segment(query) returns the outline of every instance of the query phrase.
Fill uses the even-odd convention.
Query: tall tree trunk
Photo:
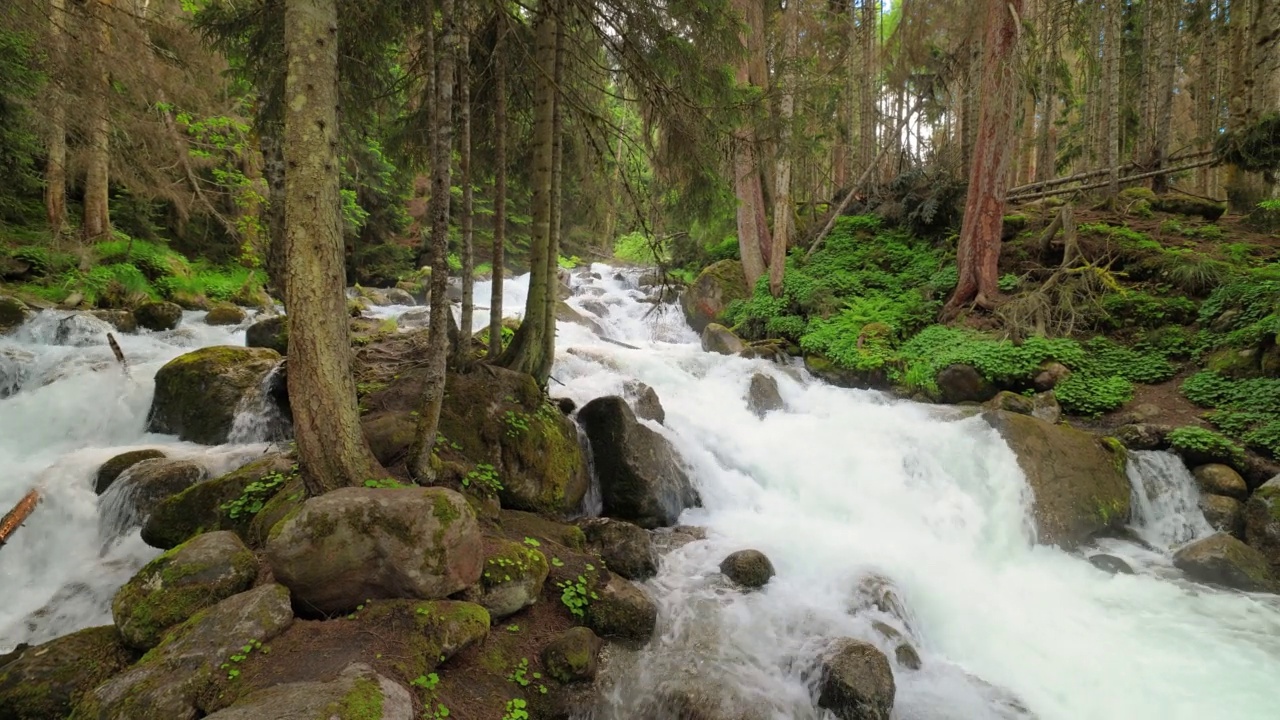
[[[1040,74],[1041,114],[1037,137],[1036,181],[1046,181],[1056,177],[1056,131],[1058,98],[1057,83],[1057,70],[1060,60],[1057,16],[1050,3],[1045,1],[1042,6],[1041,31],[1044,38],[1045,53],[1041,59]]]
[[[284,127],[278,121],[267,121],[260,129],[260,141],[263,157],[263,174],[267,188],[266,209],[264,215],[267,234],[267,247],[265,265],[269,287],[273,296],[284,299],[285,295],[287,259],[286,254],[287,246],[285,217],[286,199],[286,171],[283,146]]]
[[[49,121],[46,170],[45,177],[45,206],[51,235],[55,243],[59,241],[66,218],[66,116],[64,83],[68,72],[66,54],[66,23],[65,0],[52,0],[50,8],[50,60],[54,70],[54,79],[50,84]]]
[[[877,125],[879,96],[877,52],[878,44],[877,33],[879,21],[879,0],[861,0],[861,14],[859,34],[861,49],[862,70],[859,76],[859,146],[858,159],[859,167],[864,171],[874,160],[878,152],[876,129]]]
[[[1156,33],[1154,40],[1156,59],[1156,76],[1154,81],[1152,116],[1153,132],[1145,163],[1150,171],[1162,169],[1166,160],[1173,122],[1172,118],[1174,87],[1176,82],[1177,32],[1180,6],[1167,0],[1152,3],[1156,6]],[[1152,189],[1159,194],[1168,191],[1169,179],[1167,175],[1159,175],[1152,179]]]
[[[554,85],[558,90],[554,95],[552,115],[552,164],[550,208],[549,220],[550,226],[547,266],[547,287],[545,316],[546,330],[543,336],[543,352],[540,364],[532,374],[544,385],[554,364],[556,328],[556,310],[560,297],[559,265],[562,216],[564,134],[564,105],[560,89],[564,87],[568,26],[572,12],[572,6],[566,3],[561,5],[561,15],[558,22],[553,74]]]
[[[510,344],[498,359],[497,364],[515,370],[532,374],[544,365],[545,333],[554,331],[554,327],[547,327],[546,314],[547,294],[555,292],[555,287],[548,287],[548,262],[555,263],[549,256],[551,237],[552,179],[554,159],[554,109],[557,91],[553,77],[557,46],[557,24],[555,0],[542,0],[536,26],[535,69],[532,188],[530,247],[530,278],[524,317]]]
[[[772,250],[769,260],[769,284],[772,295],[779,298],[782,294],[786,255],[789,242],[792,213],[791,181],[792,167],[792,144],[791,139],[795,100],[795,71],[799,0],[787,0],[787,6],[783,12],[782,31],[784,44],[782,61],[784,68],[779,112],[781,129],[776,166],[775,194],[774,199]]]
[[[284,114],[286,184],[286,256],[285,289],[290,342],[288,387],[304,484],[311,495],[381,477],[384,472],[371,453],[360,429],[344,290],[342,230],[340,212],[338,141],[337,0],[286,0],[284,22],[287,63]]]
[[[506,219],[507,169],[506,165],[507,125],[506,71],[502,56],[507,30],[507,18],[500,14],[494,52],[494,81],[495,91],[494,128],[494,161],[495,167],[493,213],[492,286],[490,305],[489,342],[488,357],[490,361],[497,360],[502,352],[503,287]]]
[[[1228,128],[1237,131],[1254,124],[1265,115],[1280,109],[1280,55],[1280,9],[1273,0],[1231,0],[1229,25],[1232,41],[1232,72],[1233,82]],[[1258,203],[1275,196],[1275,183],[1261,173],[1249,172],[1233,166],[1228,169],[1227,196],[1232,213],[1247,214],[1255,210]]]
[[[1106,121],[1107,133],[1105,143],[1104,166],[1109,169],[1107,195],[1110,200],[1114,200],[1119,192],[1120,120],[1121,90],[1120,86],[1122,15],[1122,0],[1106,0],[1106,27],[1104,53],[1106,72]]]
[[[734,188],[738,204],[736,216],[740,250],[746,282],[751,289],[766,271],[764,248],[768,243],[765,239],[767,228],[764,222],[763,194],[756,151],[756,137],[753,119],[747,119],[740,122],[734,133]],[[741,14],[744,29],[739,38],[746,53],[737,63],[735,78],[739,86],[746,87],[752,84],[753,49],[759,44],[754,35],[763,31],[758,0],[734,0],[734,7]]]
[[[1004,206],[1009,174],[1011,132],[1016,104],[1014,62],[1024,0],[986,0],[986,28],[983,49],[981,96],[984,100],[980,110],[964,216],[957,254],[959,274],[957,287],[947,304],[943,314],[954,314],[970,302],[983,307],[991,307],[998,294],[998,263]]]
[[[110,98],[112,90],[107,56],[110,48],[113,0],[93,0],[94,50],[91,98],[89,106],[89,138],[86,167],[82,231],[85,238],[91,240],[106,236],[110,231],[109,208],[108,203],[111,117]]]
[[[474,300],[473,201],[472,146],[469,44],[467,34],[463,32],[459,41],[458,88],[459,128],[459,165],[463,193],[460,223],[462,246],[461,252],[462,276],[462,304],[455,364],[460,370],[470,363],[473,326]]]
[[[435,130],[434,146],[432,152],[431,222],[429,243],[430,279],[430,315],[422,403],[418,417],[417,438],[410,455],[408,466],[413,477],[423,482],[434,481],[435,474],[431,463],[445,391],[447,358],[449,349],[448,332],[452,317],[451,305],[447,296],[449,271],[447,257],[453,139],[454,132],[452,113],[455,65],[458,42],[453,0],[439,0],[442,28],[435,68],[435,95],[432,108]]]

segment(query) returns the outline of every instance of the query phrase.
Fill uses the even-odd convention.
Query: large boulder
[[[1015,413],[1028,415],[1055,425],[1061,418],[1062,413],[1060,406],[1052,392],[1039,393],[1030,397],[1008,391],[1001,391],[983,406],[990,410],[1004,410]]]
[[[1225,533],[1219,533],[1182,547],[1174,554],[1173,564],[1193,580],[1251,592],[1275,592],[1278,586],[1266,559],[1262,553]]]
[[[343,488],[306,501],[299,510],[272,529],[265,554],[277,581],[289,587],[299,608],[318,613],[333,613],[351,609],[367,599],[384,598],[440,599],[480,581],[484,559],[483,541],[474,511],[460,494],[446,488]]]
[[[773,377],[760,373],[754,373],[750,380],[747,395],[747,405],[749,410],[759,417],[763,417],[772,411],[785,409],[785,404],[779,392],[777,381]]]
[[[587,605],[585,613],[586,625],[599,636],[644,642],[649,640],[656,626],[657,616],[657,604],[639,587],[617,575],[610,575],[605,585],[597,589]]]
[[[230,597],[196,614],[184,623],[168,632],[163,641],[134,666],[100,685],[82,698],[73,717],[97,720],[137,720],[145,718],[172,720],[195,720],[202,715],[198,702],[212,690],[217,674],[227,675],[220,667],[248,642],[268,643],[291,625],[294,620],[288,590],[277,584],[267,584]]]
[[[183,440],[209,445],[218,445],[226,442],[233,426],[239,402],[249,392],[258,390],[264,379],[280,361],[280,355],[271,349],[227,346],[216,346],[204,348],[179,356],[162,367],[155,375],[155,390],[148,423],[148,431],[176,435]]]
[[[999,390],[974,367],[963,364],[951,364],[938,371],[935,380],[941,402],[955,404],[966,402],[985,402],[995,397]]]
[[[95,476],[95,491],[96,495],[102,495],[119,476],[133,466],[145,460],[166,458],[165,453],[157,449],[142,449],[119,454],[100,466]]]
[[[134,316],[139,326],[152,331],[162,331],[171,330],[177,327],[181,320],[183,311],[181,307],[171,302],[147,302],[134,310]]]
[[[1198,504],[1206,520],[1214,529],[1228,533],[1240,539],[1245,539],[1244,505],[1239,501],[1233,498],[1220,495],[1201,494]]]
[[[385,467],[392,467],[407,456],[418,438],[417,415],[402,411],[376,412],[361,416],[361,429],[376,459]]]
[[[683,509],[698,504],[698,497],[687,475],[680,465],[673,447],[663,436],[639,423],[628,405],[621,397],[610,396],[594,399],[578,411],[578,418],[590,441],[601,488],[604,515],[631,521],[645,528],[674,525]]]
[[[295,465],[291,456],[279,452],[261,458],[225,475],[198,483],[160,502],[153,510],[142,530],[142,539],[154,547],[169,549],[201,533],[217,530],[230,530],[247,540],[249,527],[254,517],[294,475]]]
[[[628,382],[625,388],[626,395],[633,403],[634,411],[637,417],[644,419],[653,420],[661,424],[665,422],[665,410],[657,393],[651,386],[638,381]]]
[[[99,347],[106,343],[105,338],[114,328],[110,323],[89,312],[76,312],[59,319],[54,335],[54,343],[58,345],[76,347]]]
[[[1280,474],[1256,489],[1245,504],[1244,516],[1245,524],[1245,536],[1248,544],[1260,552],[1276,571],[1280,573]]]
[[[493,619],[503,618],[535,603],[540,595],[549,572],[549,564],[541,551],[527,545],[504,539],[492,538],[487,543],[483,574],[480,579],[480,591],[478,603],[485,608]]]
[[[604,642],[587,627],[575,627],[568,630],[549,643],[541,653],[543,664],[549,676],[562,683],[593,680],[599,668],[598,658]]]
[[[96,310],[88,312],[89,314],[107,323],[122,333],[133,333],[137,331],[138,327],[137,321],[133,313],[127,310]]]
[[[0,351],[0,400],[19,391],[23,385],[27,381],[36,362],[35,355],[15,347],[2,347]]]
[[[253,554],[234,533],[221,531],[200,535],[152,560],[116,593],[112,605],[114,622],[125,645],[140,650],[147,650],[157,645],[169,628],[188,619],[197,612],[248,588],[257,576],[257,562]]]
[[[873,389],[882,390],[890,387],[887,371],[882,367],[863,370],[846,368],[821,355],[808,354],[803,357],[805,369],[821,380],[837,387],[856,389]]]
[[[743,351],[746,345],[732,330],[718,323],[709,323],[701,332],[701,343],[703,351],[725,355],[735,355]]]
[[[307,720],[311,718],[365,720],[416,720],[412,695],[405,687],[377,672],[366,663],[351,663],[334,679],[326,682],[314,681],[278,684],[249,694],[230,707],[206,716],[206,720]]]
[[[207,313],[204,319],[205,323],[212,326],[223,326],[238,325],[247,319],[247,313],[241,308],[235,305],[227,303],[220,303],[211,308]]]
[[[1034,495],[1034,510],[1039,542],[1073,549],[1102,531],[1121,529],[1129,519],[1131,487],[1125,472],[1125,452],[1118,442],[1106,442],[1089,433],[1064,426],[1050,424],[1029,416],[1003,411],[988,411],[982,415],[1001,435],[1015,453]]]
[[[103,509],[111,508],[107,513],[116,518],[121,530],[143,524],[160,503],[194,485],[207,477],[207,471],[201,464],[188,460],[156,458],[139,461],[121,474],[104,495]]]
[[[694,330],[700,333],[710,323],[719,321],[728,305],[735,300],[746,300],[750,295],[750,291],[746,284],[744,271],[741,262],[734,260],[722,260],[707,267],[699,275],[693,284],[688,287],[681,297],[681,304],[689,324]]]
[[[1248,497],[1249,493],[1248,486],[1242,476],[1229,466],[1213,463],[1196,467],[1192,472],[1203,493],[1225,496],[1242,501]]]
[[[275,315],[258,321],[249,326],[246,331],[246,346],[253,348],[268,348],[274,350],[281,355],[286,355],[288,350],[288,325],[287,318],[282,315]]]
[[[888,660],[874,645],[845,637],[835,642],[824,659],[818,706],[831,711],[840,720],[890,720],[896,691],[892,670]]]
[[[11,661],[0,665],[0,717],[9,720],[46,720],[68,717],[80,698],[132,663],[136,656],[121,644],[114,626],[87,628],[40,645],[23,650]]]
[[[775,574],[775,570],[769,558],[762,552],[752,549],[747,549],[733,552],[721,562],[719,567],[721,572],[731,581],[745,588],[756,589],[764,587]]]
[[[585,536],[589,548],[600,556],[610,570],[630,580],[641,581],[657,575],[658,556],[649,533],[635,524],[610,518],[589,518],[578,522]]]
[[[31,313],[26,304],[16,298],[8,296],[0,296],[0,335],[4,334],[16,329],[26,322]]]

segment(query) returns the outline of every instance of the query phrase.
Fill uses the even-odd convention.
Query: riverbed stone
[[[207,477],[207,470],[201,465],[191,460],[171,459],[161,457],[139,461],[122,473],[112,485],[127,483],[127,487],[121,488],[115,492],[127,493],[127,500],[135,517],[144,521],[160,503],[194,485]]]
[[[1202,494],[1199,499],[1198,504],[1208,523],[1217,530],[1228,533],[1240,539],[1245,539],[1244,505],[1240,501],[1230,497],[1220,495]]]
[[[1055,425],[1061,418],[1062,412],[1060,406],[1052,392],[1038,393],[1032,396],[1023,395],[1009,391],[1002,391],[985,403],[984,407],[989,410],[1001,410],[1031,416]]]
[[[633,401],[635,415],[642,419],[654,420],[660,424],[665,422],[665,410],[657,393],[650,385],[637,381],[631,381],[625,387],[626,393]]]
[[[584,533],[588,547],[602,558],[610,570],[630,580],[643,581],[657,574],[658,556],[649,533],[633,523],[611,518],[588,518],[577,523]]]
[[[387,598],[438,599],[459,591],[481,580],[485,549],[475,514],[462,495],[444,488],[353,488],[338,489],[304,502],[299,510],[272,529],[265,554],[277,581],[289,587],[299,608],[314,613],[333,613],[348,610],[368,599]]]
[[[957,404],[965,402],[986,402],[996,396],[998,389],[975,368],[964,364],[951,364],[938,371],[935,381],[941,401],[948,404]]]
[[[221,303],[212,307],[207,313],[204,319],[205,323],[212,326],[223,326],[238,325],[247,319],[247,313],[241,308],[235,305],[228,303]]]
[[[1277,475],[1253,492],[1245,504],[1244,514],[1246,539],[1249,545],[1259,551],[1276,571],[1280,574],[1280,475]]]
[[[121,333],[135,333],[138,328],[138,324],[133,312],[126,310],[92,310],[89,314],[107,323]]]
[[[206,720],[308,720],[312,718],[366,720],[416,720],[412,695],[404,686],[381,674],[365,663],[351,663],[335,679],[325,682],[315,681],[280,684],[250,693],[230,707],[206,716]]]
[[[600,651],[605,643],[587,627],[574,627],[564,632],[545,647],[541,654],[543,664],[549,676],[562,683],[593,680],[598,671]]]
[[[282,315],[276,315],[256,321],[246,329],[246,347],[270,348],[283,356],[288,353],[288,326],[287,317]]]
[[[750,291],[746,284],[745,275],[741,262],[734,260],[724,260],[711,264],[700,273],[693,284],[688,287],[681,297],[681,304],[689,325],[700,334],[709,323],[718,322],[722,317],[728,305],[735,300],[744,300],[749,297]]]
[[[1168,435],[1174,428],[1168,425],[1145,423],[1134,423],[1121,426],[1116,431],[1116,436],[1126,448],[1134,450],[1160,450],[1168,448],[1169,444],[1167,439]]]
[[[747,395],[747,405],[749,410],[759,417],[763,417],[772,411],[785,409],[785,403],[781,397],[776,379],[771,376],[761,373],[754,373],[750,380]]]
[[[11,661],[0,666],[0,717],[9,720],[42,720],[68,717],[80,698],[132,663],[137,656],[121,643],[114,625],[84,629],[34,647],[27,647]]]
[[[1243,501],[1249,496],[1249,490],[1242,476],[1229,466],[1215,463],[1198,466],[1193,470],[1193,474],[1201,489],[1205,493],[1230,497]]]
[[[703,351],[725,355],[736,355],[746,348],[745,343],[730,329],[717,323],[710,323],[703,330],[701,334],[701,343]]]
[[[1053,361],[1047,361],[1041,365],[1032,381],[1033,388],[1039,392],[1045,392],[1053,390],[1057,385],[1071,375],[1071,371],[1063,364]]]
[[[487,538],[485,545],[486,556],[480,583],[479,604],[485,608],[493,619],[503,618],[537,602],[549,572],[549,564],[541,551],[521,543],[499,538]]]
[[[1173,564],[1190,578],[1200,582],[1253,592],[1276,592],[1277,584],[1265,556],[1257,550],[1226,533],[1218,533],[1182,547],[1173,555]]]
[[[0,336],[16,329],[26,322],[31,313],[26,304],[16,298],[9,296],[0,296]]]
[[[586,625],[599,636],[644,642],[650,639],[656,626],[657,618],[657,607],[655,602],[639,587],[618,575],[611,574],[605,584],[597,589],[586,607]]]
[[[224,475],[198,483],[160,502],[151,513],[142,530],[142,539],[154,547],[165,549],[172,548],[201,533],[217,530],[231,530],[247,541],[249,537],[249,527],[254,517],[291,478],[296,477],[296,465],[292,456],[284,453],[272,453]]]
[[[147,302],[134,310],[134,316],[139,326],[152,331],[163,331],[175,329],[182,320],[183,309],[173,302]]]
[[[776,573],[771,561],[764,553],[753,549],[748,549],[733,552],[721,562],[719,567],[721,572],[733,582],[745,588],[756,589],[764,587]]]
[[[892,670],[888,660],[875,646],[859,640],[844,638],[835,642],[824,659],[818,706],[832,711],[839,720],[890,720],[896,691]]]
[[[280,362],[281,356],[271,349],[228,346],[211,346],[181,355],[160,368],[155,377],[155,390],[147,428],[152,432],[178,435],[179,439],[209,445],[218,445],[226,442],[232,428],[239,402],[246,394],[259,388],[264,379]]]
[[[1106,554],[1095,554],[1088,558],[1090,564],[1097,568],[1113,575],[1120,574],[1130,575],[1135,574],[1129,564],[1122,559],[1112,555]]]
[[[95,478],[95,491],[96,495],[102,495],[121,474],[135,465],[145,460],[166,458],[165,453],[157,449],[142,449],[122,453],[112,458],[98,468]]]

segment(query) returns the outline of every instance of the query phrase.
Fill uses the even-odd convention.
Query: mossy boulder
[[[656,626],[657,616],[657,607],[654,601],[639,587],[617,575],[610,575],[606,583],[595,590],[595,594],[588,602],[585,613],[586,625],[600,636],[644,642],[649,640]]]
[[[253,348],[269,348],[282,355],[287,355],[288,349],[288,324],[286,316],[276,315],[255,322],[246,329],[246,346]]]
[[[599,654],[605,643],[587,627],[574,627],[564,632],[545,647],[541,654],[543,665],[550,677],[562,683],[593,680],[598,671],[599,663]]]
[[[498,538],[489,538],[486,543],[486,554],[480,588],[478,603],[485,608],[493,619],[503,618],[535,603],[540,595],[549,572],[548,561],[542,552],[528,545]]]
[[[1222,495],[1202,494],[1199,499],[1198,504],[1207,522],[1216,530],[1228,533],[1240,539],[1245,539],[1244,505],[1236,499]]]
[[[750,589],[756,589],[764,587],[775,574],[775,570],[769,558],[762,552],[752,549],[747,549],[733,552],[721,562],[719,568],[722,574],[737,585]]]
[[[705,268],[681,296],[681,304],[689,325],[700,334],[709,323],[720,321],[728,305],[736,300],[744,300],[750,297],[750,291],[746,284],[745,275],[741,262],[734,260],[722,260]]]
[[[709,323],[701,332],[701,343],[703,351],[725,355],[736,355],[745,349],[746,345],[733,331],[723,325],[716,323]]]
[[[294,619],[287,589],[277,584],[266,584],[223,600],[199,612],[166,634],[163,640],[132,667],[97,687],[82,698],[72,716],[78,720],[138,720],[144,718],[172,720],[194,720],[202,715],[197,699],[209,691],[218,673],[225,677],[226,671],[220,668],[249,641],[269,642],[290,626]]]
[[[205,323],[212,326],[223,326],[238,325],[244,322],[247,318],[247,313],[241,308],[235,305],[227,303],[221,303],[212,307],[207,313],[204,319]]]
[[[122,333],[135,333],[138,328],[138,323],[133,313],[127,310],[95,310],[89,312],[89,314],[107,323]]]
[[[145,329],[158,332],[175,329],[182,320],[183,309],[177,304],[170,302],[147,302],[134,310],[134,316],[139,326]]]
[[[152,560],[117,592],[111,605],[115,624],[124,643],[138,650],[147,650],[158,644],[166,630],[186,620],[199,611],[248,588],[257,574],[257,562],[253,554],[234,533],[222,531],[200,535]]]
[[[489,632],[492,620],[485,607],[469,602],[452,601],[372,600],[356,617],[357,621],[379,636],[400,638],[406,645],[406,654],[393,663],[399,676],[411,680],[432,670],[465,649],[483,640]]]
[[[995,397],[998,392],[998,388],[973,367],[965,364],[951,364],[938,371],[935,380],[940,400],[945,403],[956,404],[967,402],[985,402]]]
[[[750,380],[746,397],[748,409],[758,417],[763,417],[772,411],[785,409],[785,403],[781,397],[776,379],[762,373],[754,373]]]
[[[361,417],[361,429],[376,459],[385,467],[392,467],[407,456],[417,438],[417,417],[407,412],[397,411],[375,412]]]
[[[1215,463],[1194,467],[1193,474],[1202,491],[1209,494],[1231,497],[1241,501],[1245,500],[1248,496],[1249,490],[1244,478],[1230,466]]]
[[[1204,361],[1206,369],[1225,377],[1236,379],[1243,379],[1256,378],[1263,375],[1259,350],[1255,348],[1241,350],[1236,348],[1224,348],[1213,352],[1206,357]]]
[[[499,523],[506,533],[511,536],[532,537],[544,543],[550,542],[578,552],[586,550],[586,539],[583,530],[577,526],[552,520],[533,513],[515,510],[504,509],[499,512]]]
[[[1252,592],[1276,592],[1278,587],[1265,556],[1257,550],[1226,533],[1218,533],[1209,537],[1194,542],[1179,549],[1173,556],[1173,564],[1190,578],[1199,582]]]
[[[842,367],[825,356],[814,354],[808,354],[804,356],[804,368],[813,375],[827,383],[837,387],[853,389],[888,389],[890,385],[886,370],[882,367],[863,369],[854,369]]]
[[[1276,571],[1280,574],[1280,476],[1276,476],[1255,490],[1245,504],[1244,512],[1245,528],[1245,536],[1248,544],[1260,552]]]
[[[1032,396],[1028,396],[1008,391],[1002,391],[985,403],[984,407],[989,410],[1003,410],[1014,413],[1028,415],[1052,424],[1057,423],[1061,418],[1061,408],[1052,392],[1039,393]]]
[[[1198,216],[1209,222],[1215,222],[1225,213],[1227,208],[1225,204],[1178,193],[1157,196],[1149,201],[1152,209],[1159,212],[1189,216]]]
[[[9,720],[49,720],[68,717],[81,697],[132,663],[137,656],[122,645],[113,625],[84,629],[21,652],[16,658],[0,667],[0,717]]]
[[[615,396],[594,399],[578,411],[578,418],[590,441],[600,482],[604,515],[630,521],[647,528],[675,525],[682,510],[698,504],[698,496],[678,459],[675,449],[665,437],[639,423],[623,398]]]
[[[1167,425],[1144,423],[1134,423],[1122,426],[1116,430],[1116,436],[1126,448],[1134,450],[1160,450],[1169,448],[1168,435],[1175,428]]]
[[[252,519],[293,475],[294,459],[280,452],[259,459],[225,475],[198,483],[160,502],[152,512],[142,530],[142,539],[151,545],[163,549],[172,548],[194,536],[214,530],[231,530],[247,541]]]
[[[157,449],[142,449],[119,454],[100,466],[95,477],[95,494],[102,495],[121,474],[143,460],[166,458],[165,453]]]
[[[475,584],[481,577],[484,558],[483,542],[474,511],[460,494],[444,488],[343,488],[303,502],[300,508],[272,529],[266,547],[266,556],[276,579],[289,587],[299,608],[310,612],[331,613],[349,610],[367,599],[386,598],[440,599]]]
[[[828,651],[822,663],[822,675],[818,706],[829,710],[840,720],[890,720],[896,692],[896,688],[890,663],[883,653],[869,643],[844,637],[836,641]]]
[[[1015,454],[1034,495],[1034,510],[1039,542],[1072,550],[1100,532],[1121,529],[1129,518],[1131,488],[1125,470],[1126,458],[1124,449],[1118,441],[1105,442],[1092,434],[1062,425],[1053,425],[1029,416],[1003,411],[988,411],[982,415],[1001,435]]]
[[[30,311],[25,303],[11,296],[0,296],[0,335],[13,331],[25,323],[30,315]]]
[[[225,444],[233,426],[238,404],[245,395],[258,389],[265,378],[281,360],[279,353],[269,349],[226,346],[214,346],[200,349],[175,358],[160,369],[155,375],[155,390],[148,423],[148,431],[176,435],[183,440],[209,445]]]
[[[250,522],[246,542],[253,548],[260,549],[264,547],[274,526],[300,508],[307,498],[301,478],[294,478],[288,482],[266,502],[262,509],[255,514]]]
[[[351,663],[334,679],[326,682],[314,681],[279,684],[251,693],[227,708],[206,716],[206,720],[246,720],[324,718],[337,718],[343,720],[417,720],[412,695],[404,686],[378,673],[369,664]]]
[[[630,580],[643,581],[657,574],[658,566],[658,556],[649,533],[635,524],[611,518],[588,518],[579,522],[587,541],[588,547],[600,556],[610,570]]]
[[[110,486],[104,496],[106,504],[122,503],[124,506],[119,514],[125,518],[127,527],[143,524],[160,503],[194,485],[207,477],[207,470],[198,463],[188,460],[156,458],[138,461],[122,473]]]

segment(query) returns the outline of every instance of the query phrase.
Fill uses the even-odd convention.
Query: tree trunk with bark
[[[556,329],[556,308],[560,298],[559,263],[562,222],[563,166],[564,144],[564,103],[561,96],[566,77],[567,41],[567,26],[571,21],[572,7],[567,3],[561,5],[561,15],[557,24],[556,47],[554,59],[553,84],[557,91],[553,95],[552,124],[552,168],[549,222],[550,235],[548,244],[547,273],[546,283],[549,289],[546,295],[545,318],[546,330],[543,336],[543,351],[540,363],[532,374],[543,384],[548,380],[554,362]]]
[[[45,179],[45,199],[46,213],[52,238],[58,243],[66,218],[66,167],[67,161],[65,92],[63,83],[67,74],[66,37],[65,29],[66,23],[65,0],[51,0],[50,11],[50,61],[55,70],[54,82],[50,83],[49,104],[49,122]]]
[[[764,248],[768,245],[763,192],[757,158],[756,135],[753,120],[747,119],[742,121],[734,133],[733,165],[735,194],[738,204],[736,215],[740,254],[748,287],[753,288],[766,271]],[[737,63],[735,78],[738,85],[745,88],[752,84],[752,66],[756,61],[753,50],[760,43],[755,36],[763,33],[763,21],[758,0],[734,0],[734,7],[742,16],[744,29],[739,38],[746,54]]]
[[[1038,129],[1036,167],[1035,181],[1047,181],[1055,177],[1057,160],[1056,130],[1058,98],[1057,83],[1057,68],[1060,60],[1057,16],[1047,1],[1042,7],[1041,30],[1045,55],[1041,58],[1040,75],[1041,115]]]
[[[505,253],[507,161],[506,155],[507,135],[506,102],[506,73],[502,55],[507,28],[507,17],[500,15],[494,51],[494,79],[495,91],[494,128],[494,180],[492,266],[492,287],[490,303],[490,314],[488,359],[494,362],[502,353],[502,334],[504,258]]]
[[[943,313],[954,314],[967,304],[990,308],[998,295],[998,262],[1006,191],[1008,186],[1011,136],[1016,103],[1014,65],[1024,0],[986,0],[986,22],[981,79],[981,96],[984,100],[979,114],[963,222],[957,252],[958,284]]]
[[[463,192],[460,225],[462,244],[461,254],[462,274],[462,302],[458,341],[455,356],[455,365],[460,369],[470,364],[474,306],[474,281],[473,212],[474,198],[471,155],[472,146],[469,45],[467,34],[463,32],[460,39],[458,73],[459,140],[459,167]]]
[[[1105,16],[1106,20],[1106,29],[1104,43],[1104,60],[1106,76],[1106,125],[1107,131],[1104,149],[1104,164],[1109,170],[1109,184],[1105,193],[1109,200],[1114,200],[1119,192],[1120,122],[1121,89],[1120,87],[1122,15],[1122,4],[1120,0],[1106,0]]]
[[[296,440],[304,483],[312,496],[384,475],[362,434],[353,375],[344,279],[338,147],[338,24],[336,0],[286,0],[284,21],[287,64],[284,110],[284,132],[286,248],[285,292],[290,343],[288,382]]]
[[[111,81],[107,56],[111,45],[113,0],[93,0],[93,19],[94,67],[91,71],[93,86],[89,105],[88,144],[83,210],[82,234],[86,240],[98,239],[110,234],[109,203],[109,174],[111,118]]]
[[[771,254],[768,261],[770,293],[775,297],[780,297],[782,293],[787,249],[789,244],[792,214],[792,195],[791,186],[792,164],[792,145],[791,140],[795,101],[795,71],[799,0],[787,0],[787,6],[783,12],[782,24],[783,42],[783,68],[782,91],[779,110],[781,128],[776,171],[773,220],[774,228],[771,244]]]

